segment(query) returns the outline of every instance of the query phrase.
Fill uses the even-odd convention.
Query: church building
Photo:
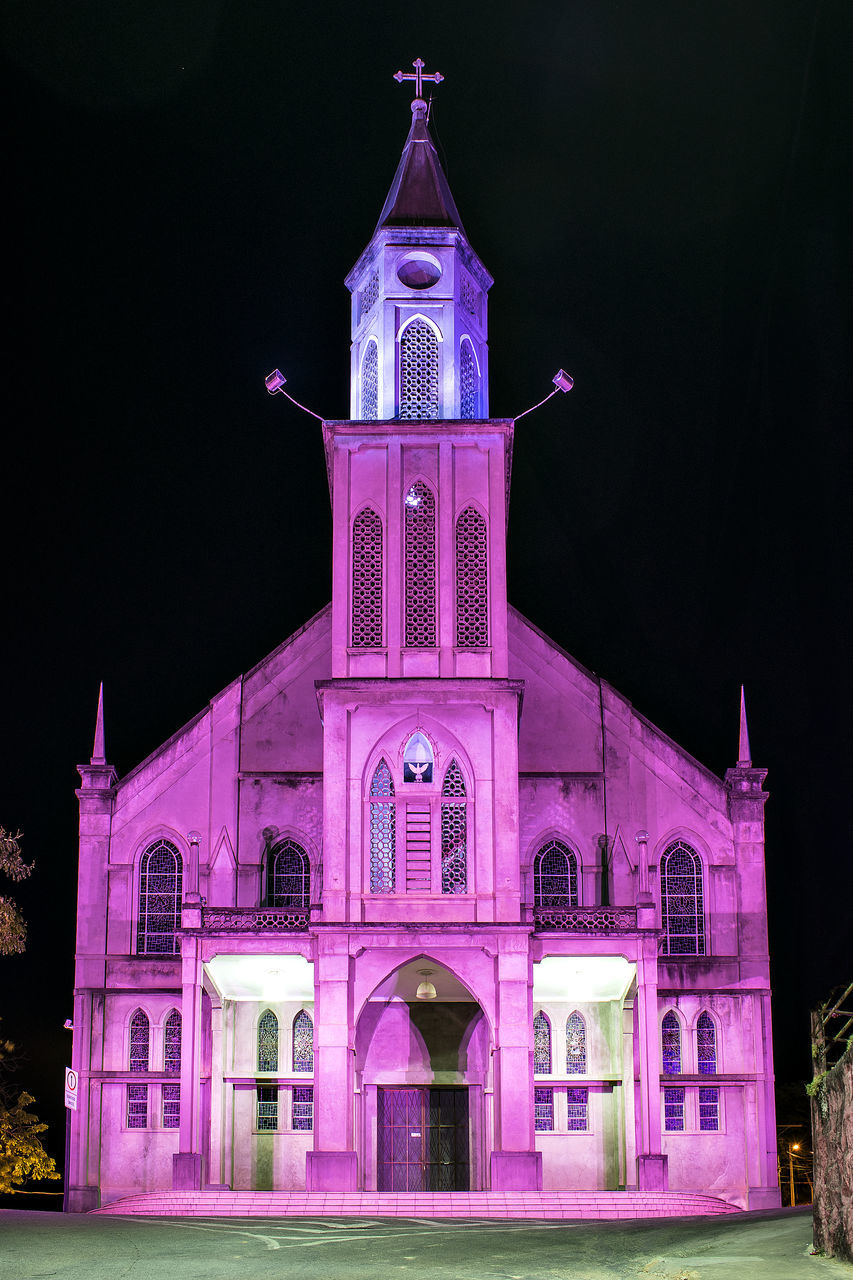
[[[418,61],[410,133],[373,235],[346,280],[352,294],[351,419],[322,422],[333,526],[332,602],[245,675],[233,681],[167,742],[120,780],[106,754],[101,700],[91,762],[81,767],[73,1067],[79,1074],[79,1109],[71,1114],[68,1206],[81,1212],[133,1195],[171,1190],[365,1192],[696,1192],[744,1209],[778,1205],[764,859],[765,770],[752,766],[742,702],[738,761],[720,780],[507,603],[506,534],[515,420],[489,417],[487,300],[492,278],[470,243],[431,139]]]

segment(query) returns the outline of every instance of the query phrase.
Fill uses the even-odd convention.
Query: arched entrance
[[[365,1189],[384,1191],[459,1191],[484,1188],[488,1164],[487,1139],[491,1121],[490,1028],[482,1008],[469,990],[450,969],[422,955],[395,970],[374,989],[359,1015],[355,1035],[357,1125]]]

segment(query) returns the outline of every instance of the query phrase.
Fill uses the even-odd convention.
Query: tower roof
[[[393,181],[375,229],[386,227],[454,227],[464,231],[457,208],[428,130],[427,121],[427,104],[422,98],[415,98],[411,105],[413,116],[411,128]]]

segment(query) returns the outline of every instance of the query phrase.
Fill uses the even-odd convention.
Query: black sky
[[[786,1080],[808,1075],[807,1008],[853,974],[851,935],[850,557],[851,136],[853,15],[849,0],[543,0],[419,6],[203,2],[3,0],[2,96],[6,126],[6,366],[3,458],[5,731],[0,742],[0,824],[23,829],[38,871],[18,894],[31,921],[28,955],[0,962],[2,1027],[29,1049],[28,1082],[58,1141],[73,966],[77,762],[89,758],[98,681],[105,680],[108,756],[123,775],[329,599],[329,507],[318,424],[263,391],[263,374],[279,364],[295,397],[330,418],[348,414],[349,312],[344,277],[371,235],[408,129],[410,91],[390,78],[419,55],[447,78],[434,95],[433,130],[470,239],[497,280],[490,296],[491,413],[512,416],[543,396],[561,364],[577,385],[517,426],[509,548],[510,600],[717,774],[736,761],[738,685],[746,683],[754,761],[768,767],[767,858],[778,1072]]]

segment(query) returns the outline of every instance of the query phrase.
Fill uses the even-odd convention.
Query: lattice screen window
[[[681,1087],[668,1087],[663,1090],[664,1100],[664,1130],[669,1131],[684,1131],[684,1115],[685,1089]]]
[[[534,860],[534,905],[545,907],[578,906],[578,877],[576,856],[565,844],[557,840],[551,840],[538,852]]]
[[[180,1084],[163,1084],[162,1089],[162,1122],[163,1128],[176,1129],[180,1127]]]
[[[270,1010],[266,1010],[261,1016],[258,1023],[257,1038],[257,1070],[264,1072],[277,1072],[279,1056],[279,1025],[277,1016]]]
[[[699,1125],[700,1131],[719,1131],[719,1089],[715,1087],[699,1088]]]
[[[370,340],[366,347],[362,362],[361,373],[361,420],[376,420],[378,416],[378,347],[376,341]]]
[[[550,1023],[546,1015],[540,1011],[535,1016],[533,1022],[534,1044],[534,1074],[551,1074],[551,1028]]]
[[[479,396],[479,377],[476,359],[470,340],[464,339],[460,348],[460,418],[468,420],[475,419],[477,415]]]
[[[458,647],[480,648],[488,646],[488,595],[487,528],[485,519],[475,508],[468,506],[457,518],[455,540],[456,568],[456,643]]]
[[[478,289],[468,277],[463,275],[461,282],[460,295],[462,304],[465,310],[475,318],[479,316],[479,307],[480,293]]]
[[[680,1074],[682,1069],[681,1062],[681,1029],[679,1021],[675,1013],[670,1010],[663,1018],[661,1027],[662,1043],[662,1070],[664,1074]]]
[[[300,1131],[313,1131],[313,1086],[294,1086],[292,1093],[292,1129]]]
[[[314,1069],[314,1028],[312,1018],[305,1010],[301,1010],[294,1018],[292,1032],[292,1052],[293,1072],[311,1073]]]
[[[676,841],[667,848],[661,858],[660,871],[663,941],[662,954],[705,955],[702,867],[698,854],[683,841]]]
[[[131,1072],[149,1072],[150,1023],[148,1017],[141,1009],[137,1009],[132,1017],[130,1025],[129,1050],[129,1068]]]
[[[534,1126],[536,1131],[545,1131],[549,1132],[554,1130],[554,1120],[553,1089],[549,1087],[534,1086]]]
[[[399,419],[423,421],[437,419],[439,411],[438,370],[438,340],[435,330],[424,320],[416,318],[407,325],[400,338],[400,398]]]
[[[378,764],[371,781],[369,809],[370,835],[370,893],[394,893],[396,880],[396,811],[394,797],[394,785],[389,766],[383,757]]]
[[[435,499],[430,487],[417,480],[406,493],[404,504],[405,540],[405,643],[408,648],[434,647],[436,643],[436,545],[435,532],[436,522]]]
[[[179,1010],[173,1009],[166,1020],[164,1032],[164,1069],[166,1073],[180,1075],[181,1063],[182,1018]]]
[[[267,875],[267,905],[273,908],[304,908],[310,905],[310,874],[308,857],[305,851],[297,842],[288,838],[276,845],[268,854]]]
[[[467,799],[464,778],[455,758],[447,768],[442,788],[441,813],[441,855],[442,893],[451,894],[467,893]]]
[[[146,1128],[148,1124],[148,1085],[128,1084],[126,1090],[126,1128]]]
[[[351,643],[353,648],[375,648],[382,646],[383,616],[383,535],[381,519],[371,508],[364,508],[356,517],[353,523],[352,616]]]
[[[699,1074],[715,1074],[717,1070],[716,1028],[713,1020],[707,1012],[702,1012],[697,1022],[697,1066]]]
[[[586,1131],[588,1127],[588,1089],[581,1087],[567,1087],[567,1131]]]
[[[137,938],[137,952],[144,953],[175,954],[179,950],[176,933],[180,920],[180,908],[182,893],[182,858],[177,848],[168,840],[162,839],[148,847],[141,860],[140,869]]]
[[[368,279],[359,296],[359,320],[363,319],[371,312],[377,301],[379,296],[379,277],[378,272],[374,272]]]
[[[586,1074],[587,1070],[586,1035],[586,1027],[582,1015],[576,1011],[569,1016],[566,1025],[566,1074]]]
[[[279,1090],[278,1086],[257,1086],[256,1099],[256,1128],[260,1131],[276,1130],[278,1126],[278,1100]]]

